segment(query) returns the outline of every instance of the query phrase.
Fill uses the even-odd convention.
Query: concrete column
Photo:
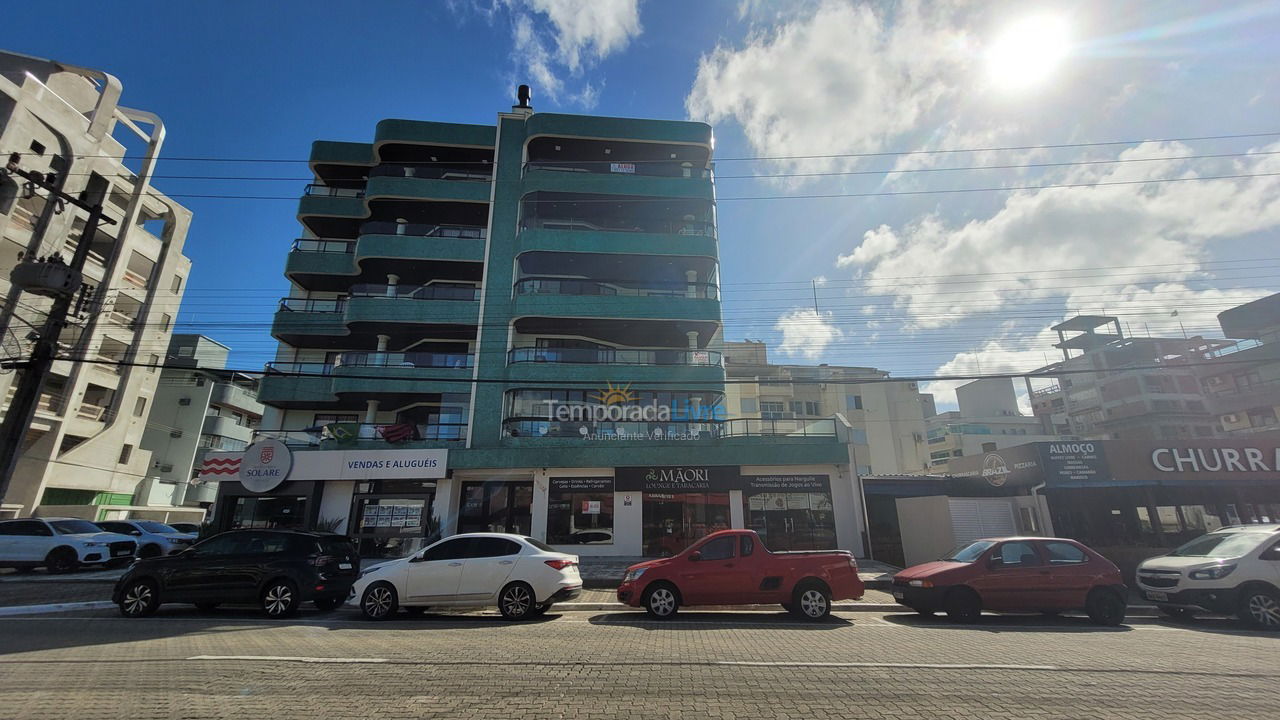
[[[396,226],[395,234],[400,235],[406,235],[406,226],[409,222],[403,218],[397,218],[395,222]]]
[[[378,334],[377,337],[377,352],[381,353],[387,351],[387,347],[390,337],[387,335]]]
[[[741,529],[745,528],[745,523],[743,505],[743,492],[740,490],[729,490],[729,497],[730,523],[730,528],[735,529]]]
[[[396,297],[396,291],[399,280],[399,276],[394,274],[387,274],[387,289],[386,291],[387,297]]]
[[[686,293],[688,298],[698,298],[698,288],[696,284],[698,275],[696,270],[690,270],[685,272],[688,285]]]
[[[690,350],[694,350],[698,349],[698,331],[687,331],[686,335],[688,342],[688,347]]]
[[[368,400],[364,420],[365,425],[371,425],[376,422],[376,417],[379,406],[379,401],[375,400]]]

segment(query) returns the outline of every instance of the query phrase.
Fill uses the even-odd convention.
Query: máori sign
[[[1165,472],[1280,472],[1280,448],[1266,451],[1255,447],[1236,448],[1232,447],[1170,448],[1155,448],[1151,453],[1151,462],[1156,469]]]

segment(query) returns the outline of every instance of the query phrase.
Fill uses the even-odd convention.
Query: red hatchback
[[[942,559],[908,568],[894,575],[892,591],[896,601],[926,616],[944,610],[952,621],[968,623],[977,622],[983,610],[1005,612],[1037,612],[1051,615],[1070,610],[1084,610],[1095,623],[1114,626],[1123,622],[1127,603],[1127,591],[1117,567],[1105,558],[1076,541],[1058,538],[1014,537],[978,540],[961,546]]]

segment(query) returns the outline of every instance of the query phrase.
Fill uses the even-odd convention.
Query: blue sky
[[[718,162],[726,339],[761,338],[775,344],[774,360],[872,365],[900,375],[1031,369],[1054,357],[1044,328],[1075,310],[1116,313],[1133,332],[1216,332],[1216,312],[1277,290],[1278,158],[1280,135],[1216,140],[866,157],[856,154],[986,148],[1280,132],[1279,16],[1276,3],[952,2],[904,3],[629,0],[455,0],[448,2],[161,2],[61,3],[56,33],[45,10],[31,4],[6,8],[6,48],[105,70],[123,80],[125,104],[159,113],[169,129],[164,156],[304,160],[314,139],[369,141],[376,121],[389,117],[487,124],[510,104],[514,83],[531,82],[536,110],[711,121],[715,127],[718,159],[839,155],[843,157]],[[182,199],[196,214],[185,249],[194,267],[179,323],[232,346],[234,366],[253,369],[271,358],[270,317],[287,286],[281,272],[290,241],[299,234],[295,200]],[[287,178],[283,180],[156,180],[170,194],[298,196],[305,184],[306,163],[190,162],[162,158],[157,174]],[[802,195],[911,192],[1046,184],[1082,185],[1045,190],[803,199]],[[1103,163],[954,171],[941,168],[1085,162]],[[1145,184],[1136,181],[1224,175],[1253,177]]]

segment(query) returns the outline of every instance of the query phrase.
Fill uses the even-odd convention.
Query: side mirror
[[[696,551],[691,553],[689,557],[689,561],[700,561],[701,557],[701,551]]]
[[[994,569],[1004,567],[1003,558],[1000,556],[992,556],[988,562],[988,567]]]
[[[135,529],[135,530],[130,531],[129,535],[136,536],[140,536],[142,535],[141,531]]]

